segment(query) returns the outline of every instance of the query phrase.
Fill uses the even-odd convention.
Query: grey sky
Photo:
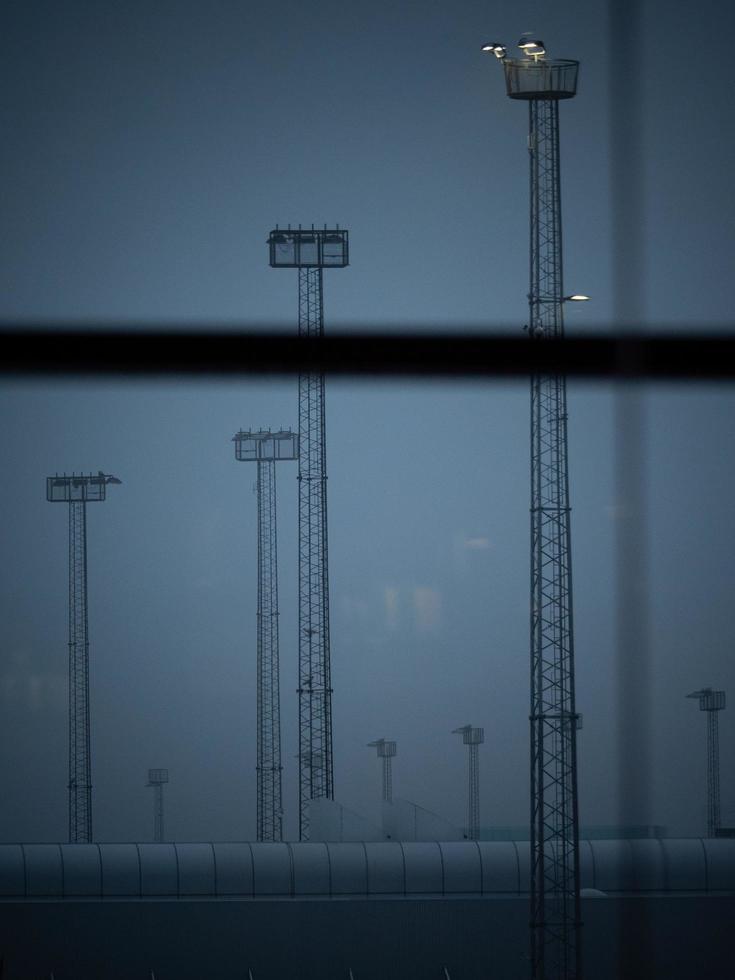
[[[600,330],[612,321],[606,5],[436,3],[53,3],[3,4],[0,33],[4,126],[0,310],[4,318],[196,321],[295,325],[296,275],[267,268],[266,234],[276,222],[337,222],[351,230],[351,268],[325,274],[326,326],[366,324],[520,328],[527,315],[527,114],[505,97],[498,64],[478,54],[481,41],[536,29],[553,53],[582,60],[579,96],[562,110],[566,284],[594,295],[594,303],[568,313],[569,332]],[[66,509],[45,503],[43,477],[55,471],[105,469],[123,479],[104,504],[88,506],[95,830],[100,839],[147,838],[152,830],[147,767],[169,766],[168,829],[176,839],[254,837],[255,468],[235,462],[230,437],[239,427],[296,426],[296,381],[260,383],[5,383],[0,399],[7,477],[2,486],[2,655],[0,659],[0,758],[8,802],[0,815],[2,839],[63,839],[66,828]],[[526,386],[340,383],[328,384],[327,409],[336,789],[342,803],[373,815],[379,796],[379,764],[365,743],[381,735],[398,740],[393,791],[462,822],[465,750],[451,729],[467,722],[486,726],[481,762],[483,823],[523,823],[527,815],[528,537],[528,395]],[[727,387],[646,390],[646,483],[651,652],[653,667],[651,812],[628,815],[695,834],[703,825],[704,719],[683,695],[708,683],[735,692],[729,642],[733,578],[733,395]],[[722,123],[729,81],[723,61],[708,54],[714,27],[726,34],[733,13],[705,1],[694,24],[684,6],[646,4],[642,27],[660,43],[644,47],[645,324],[730,325],[729,262],[734,247],[729,167],[733,135]],[[610,769],[616,750],[614,687],[614,536],[621,517],[614,471],[614,399],[612,387],[569,386],[578,702],[585,719],[580,746],[582,821],[611,824],[616,814]],[[286,831],[295,830],[295,467],[278,468]],[[735,727],[727,710],[721,719],[724,816],[735,820],[732,768]]]

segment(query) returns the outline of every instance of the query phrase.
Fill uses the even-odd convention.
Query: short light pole
[[[484,729],[467,725],[456,729],[451,733],[463,735],[463,744],[468,746],[469,751],[468,758],[468,778],[467,837],[472,840],[478,840],[480,835],[479,777],[479,769],[478,746],[484,743]]]
[[[153,787],[154,791],[154,842],[161,843],[164,841],[164,818],[163,795],[163,785],[169,782],[169,773],[168,769],[157,768],[148,770],[148,779],[147,786]]]
[[[385,802],[392,803],[392,758],[396,756],[397,752],[397,745],[395,741],[387,740],[382,738],[368,743],[368,747],[376,747],[378,757],[382,759],[383,766],[382,771],[383,799]]]

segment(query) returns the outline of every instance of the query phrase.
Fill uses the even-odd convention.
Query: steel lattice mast
[[[280,708],[279,630],[276,486],[276,461],[298,459],[298,437],[290,431],[242,430],[233,437],[237,460],[257,462],[257,554],[258,574],[257,597],[257,754],[257,840],[262,841],[282,841],[282,822],[283,818]]]
[[[163,785],[169,782],[169,773],[168,769],[158,769],[148,769],[148,781],[146,785],[154,788],[154,830],[153,839],[155,843],[160,843],[165,840],[163,794]]]
[[[46,480],[47,501],[69,503],[69,613],[68,636],[69,659],[69,843],[88,843],[92,841],[92,795],[89,688],[89,647],[88,624],[86,503],[105,501],[107,485],[121,483],[116,477],[100,473],[96,475],[56,475]]]
[[[717,691],[710,688],[705,688],[687,695],[687,698],[698,699],[700,710],[707,713],[707,837],[716,837],[720,824],[720,792],[718,712],[724,709],[726,704],[725,691]]]
[[[323,373],[306,372],[299,376],[299,483],[298,526],[299,548],[299,837],[303,840],[309,839],[309,801],[321,797],[334,798],[329,613],[325,412],[325,383]],[[340,229],[272,230],[269,240],[271,266],[298,268],[299,337],[323,336],[323,268],[344,268],[348,263],[348,232]]]
[[[531,649],[532,913],[534,977],[569,978],[580,976],[579,926],[580,922],[574,662],[566,391],[564,376],[533,376],[531,383],[532,448],[531,455]],[[533,338],[562,337],[562,256],[559,157],[559,102],[551,99],[532,99],[529,103],[529,144],[531,164],[531,283],[529,327]]]
[[[382,797],[385,802],[392,803],[392,758],[396,756],[397,752],[397,746],[395,741],[382,738],[368,743],[368,747],[376,747],[378,757],[382,759]]]
[[[309,839],[309,800],[321,797],[333,798],[333,773],[329,617],[327,518],[324,374],[306,373],[299,376],[299,433],[302,449],[299,470],[298,534],[299,538],[299,679],[300,839]],[[323,332],[322,268],[299,268],[299,336],[321,336]]]
[[[257,839],[263,841],[282,841],[282,786],[278,614],[277,531],[276,510],[276,468],[274,460],[264,460],[257,463],[258,562],[257,637]]]
[[[478,746],[484,743],[484,729],[468,725],[452,730],[452,734],[461,734],[463,738],[463,743],[468,746],[468,802],[467,837],[472,840],[479,840],[480,834],[479,774],[479,763]]]
[[[531,668],[530,675],[531,805],[531,959],[533,980],[567,980],[581,977],[580,906],[576,733],[578,722],[575,701],[566,390],[566,379],[559,375],[534,375],[531,380]],[[529,333],[534,342],[563,337],[563,292],[559,122],[559,101],[575,96],[579,62],[566,60],[546,60],[543,42],[524,38],[518,44],[526,57],[507,60],[505,46],[498,44],[484,46],[503,60],[507,95],[529,103],[530,199],[530,250]]]

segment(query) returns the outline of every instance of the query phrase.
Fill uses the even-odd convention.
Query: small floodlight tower
[[[707,723],[707,837],[716,837],[720,824],[720,793],[718,712],[726,707],[725,691],[717,691],[710,688],[705,688],[687,695],[687,698],[698,699],[700,710],[708,712]]]
[[[576,743],[577,718],[575,700],[569,490],[567,452],[566,382],[563,376],[545,374],[531,377],[531,687],[530,710],[531,744],[531,956],[533,980],[567,980],[581,977],[579,860]],[[508,97],[529,105],[530,203],[530,245],[529,336],[536,342],[563,336],[563,304],[568,298],[563,289],[560,178],[559,102],[576,96],[578,60],[547,60],[544,42],[525,35],[518,44],[524,56],[507,59],[505,47],[497,42],[484,47],[502,60]]]
[[[299,837],[303,840],[309,839],[309,800],[315,798],[334,798],[329,613],[325,415],[325,381],[322,373],[306,372],[299,377],[299,631]],[[308,229],[274,229],[269,236],[270,265],[275,268],[298,268],[299,337],[322,336],[324,332],[322,286],[324,268],[342,268],[348,265],[348,232],[339,228],[318,230]]]
[[[265,431],[240,430],[234,437],[236,458],[241,461],[257,462],[257,553],[258,571],[257,614],[257,763],[257,841],[282,841],[282,816],[283,818],[280,711],[277,533],[276,488],[276,461],[298,459],[298,436],[289,430]]]
[[[392,758],[396,756],[397,752],[397,746],[395,741],[383,739],[382,738],[368,743],[368,747],[376,747],[378,757],[383,760],[382,773],[383,799],[387,803],[392,803]]]
[[[69,618],[68,635],[69,659],[69,842],[74,843],[88,843],[92,841],[92,802],[89,687],[89,649],[88,624],[86,503],[105,501],[107,484],[121,484],[120,479],[100,471],[97,475],[55,475],[46,479],[47,501],[69,503]]]
[[[161,843],[165,840],[164,831],[163,785],[169,782],[169,773],[168,769],[158,769],[148,769],[148,781],[146,785],[154,788],[154,832],[153,839],[155,843]]]
[[[478,746],[484,743],[484,729],[480,727],[474,727],[468,725],[452,730],[452,734],[461,734],[463,738],[463,743],[468,746],[468,806],[467,837],[472,840],[478,840],[480,833],[479,780],[479,769]]]

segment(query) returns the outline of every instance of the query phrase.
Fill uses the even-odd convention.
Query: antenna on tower
[[[480,835],[479,779],[479,769],[478,746],[484,743],[484,729],[466,725],[452,731],[453,734],[462,734],[464,744],[468,746],[468,778],[467,837],[472,840],[478,840]]]
[[[89,684],[89,646],[88,627],[86,503],[105,501],[107,485],[122,483],[117,477],[98,471],[97,475],[71,474],[55,475],[46,479],[46,501],[69,503],[69,624],[68,631],[69,667],[69,842],[74,843],[88,843],[92,841],[92,801]]]
[[[720,826],[720,792],[718,712],[726,707],[726,697],[724,691],[717,691],[710,688],[706,688],[688,694],[686,698],[699,699],[699,709],[707,713],[707,837],[717,837]]]
[[[397,755],[397,745],[395,741],[387,740],[382,738],[368,743],[368,747],[376,747],[378,757],[382,759],[382,773],[383,799],[385,802],[392,803],[392,759]]]
[[[236,458],[240,461],[257,462],[257,559],[258,565],[257,620],[257,800],[257,841],[282,841],[282,772],[281,757],[278,581],[276,484],[276,461],[299,459],[299,437],[289,430],[269,431],[240,430],[234,437]]]
[[[566,378],[562,375],[538,374],[531,377],[531,706],[530,717],[531,739],[531,955],[533,980],[570,980],[581,976],[581,923],[576,744],[577,717],[575,695],[567,429]],[[530,240],[529,337],[536,341],[563,336],[563,306],[566,301],[587,298],[579,294],[565,296],[562,274],[562,226],[560,187],[559,103],[576,95],[579,61],[548,59],[545,43],[526,34],[518,42],[522,57],[507,58],[507,45],[494,41],[482,49],[496,54],[503,66],[507,96],[529,103],[530,205]]]
[[[309,839],[309,800],[321,797],[334,798],[329,613],[325,413],[325,381],[323,373],[306,372],[299,375],[299,471],[298,475],[299,599],[299,836],[302,841]],[[348,231],[339,229],[305,230],[271,230],[268,240],[271,268],[298,268],[299,337],[320,337],[324,334],[322,289],[324,268],[343,268],[349,264]]]

